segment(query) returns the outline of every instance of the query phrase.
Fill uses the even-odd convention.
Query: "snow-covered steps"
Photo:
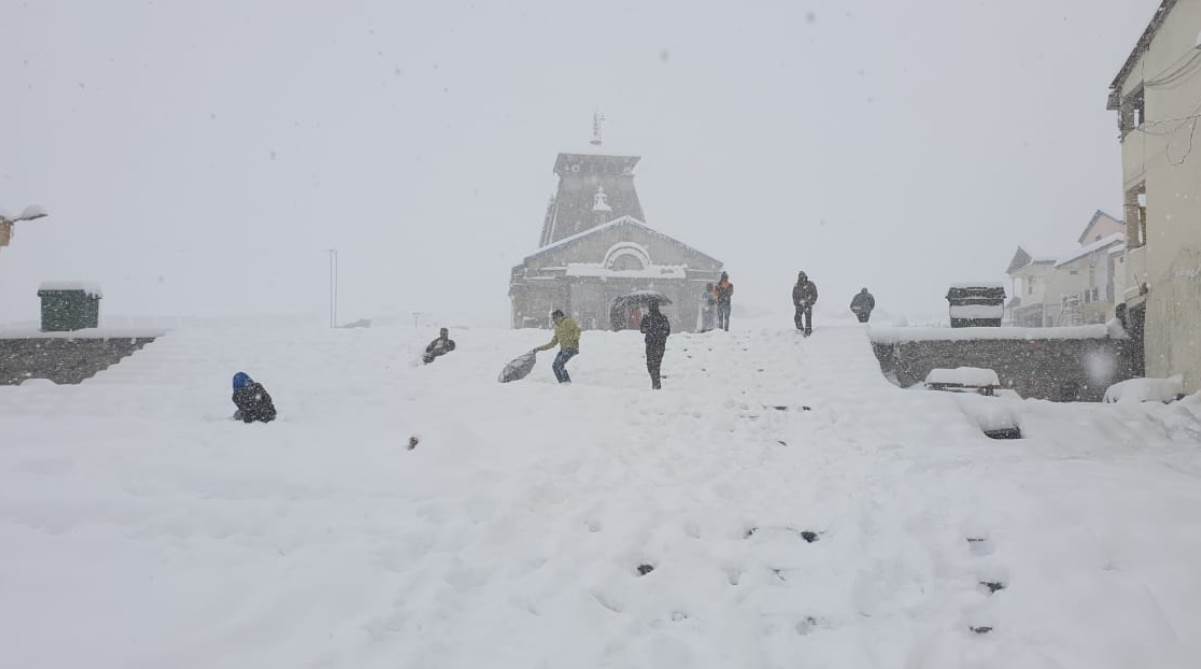
[[[502,667],[557,666],[1122,667],[1137,657],[1155,666],[1190,666],[1201,640],[1177,631],[1201,627],[1201,534],[1198,441],[1193,406],[1064,405],[988,398],[1020,421],[1024,440],[991,441],[957,395],[896,388],[884,380],[861,328],[819,328],[810,339],[773,326],[669,339],[663,391],[651,391],[637,334],[585,332],[569,386],[554,384],[547,352],[527,380],[499,385],[495,376],[510,358],[550,339],[546,331],[452,330],[458,349],[428,366],[413,364],[432,333],[392,328],[341,331],[263,326],[178,331],[84,385],[0,388],[0,574],[14,575],[0,600],[0,628],[19,641],[5,646],[13,666],[161,666]],[[241,369],[267,385],[281,414],[270,426],[231,422],[230,376]],[[61,644],[65,627],[79,632]]]

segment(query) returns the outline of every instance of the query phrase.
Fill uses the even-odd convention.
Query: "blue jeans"
[[[555,376],[559,383],[570,383],[571,379],[565,367],[566,363],[573,357],[578,354],[579,350],[561,349],[556,357],[552,367]]]

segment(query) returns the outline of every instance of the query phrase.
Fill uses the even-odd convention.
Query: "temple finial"
[[[598,111],[593,114],[593,136],[590,142],[593,146],[601,146],[602,142],[602,123],[607,120],[606,116]]]

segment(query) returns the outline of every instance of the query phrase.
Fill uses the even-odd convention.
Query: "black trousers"
[[[808,333],[812,331],[812,305],[797,305],[794,320],[796,328]]]
[[[717,307],[718,311],[718,327],[728,332],[731,310],[731,302],[719,302]]]
[[[870,311],[861,311],[856,314],[859,322],[862,323],[867,323],[870,318]]]
[[[663,343],[647,343],[646,348],[646,352],[647,368],[651,378],[653,389],[661,389],[661,363],[665,353],[665,342]]]

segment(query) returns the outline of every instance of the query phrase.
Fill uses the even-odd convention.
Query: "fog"
[[[104,285],[104,315],[325,314],[328,248],[339,249],[342,319],[420,312],[468,314],[499,325],[508,321],[508,271],[537,246],[557,152],[587,146],[594,111],[604,112],[605,149],[642,156],[636,179],[649,225],[724,261],[738,288],[735,303],[788,308],[795,271],[805,269],[821,289],[823,302],[845,303],[863,285],[872,289],[882,310],[914,316],[944,313],[946,285],[961,280],[1000,280],[1017,243],[1047,255],[1069,248],[1096,208],[1122,216],[1117,120],[1105,108],[1107,87],[1155,7],[1135,0],[891,1],[783,2],[701,7],[693,3],[569,3],[556,0],[501,7],[490,3],[7,2],[0,5],[0,83],[0,206],[9,212],[40,203],[50,217],[18,225],[12,246],[0,250],[0,322],[36,320],[38,283],[47,280],[88,280]]]

